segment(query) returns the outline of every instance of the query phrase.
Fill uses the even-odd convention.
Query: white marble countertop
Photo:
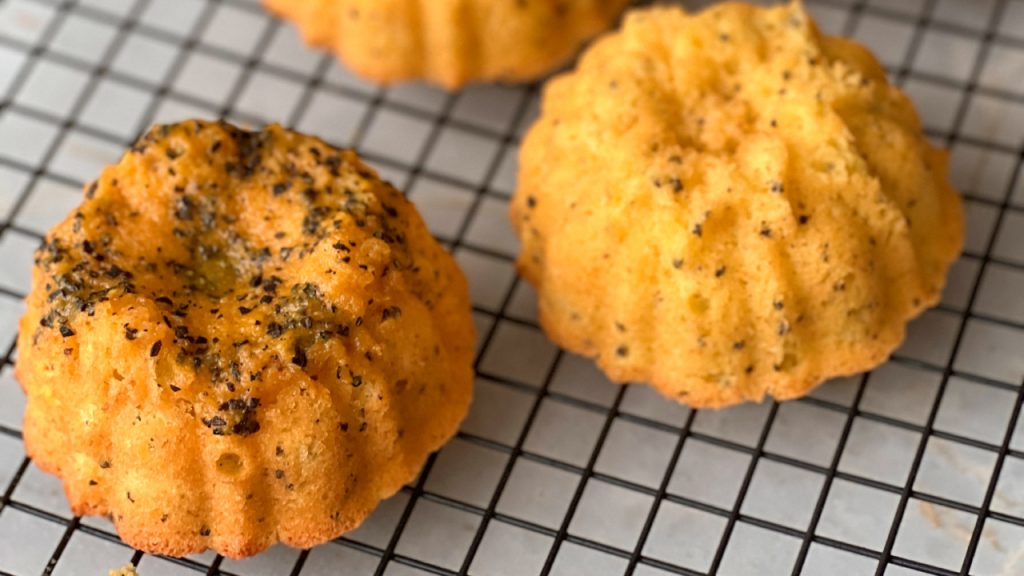
[[[0,574],[96,575],[135,559],[143,576],[174,574],[357,574],[600,575],[637,574],[806,575],[1024,574],[1024,418],[1020,418],[1024,341],[1024,0],[804,0],[826,32],[852,35],[870,46],[919,106],[929,136],[952,152],[953,179],[966,198],[968,229],[965,255],[953,268],[943,303],[912,324],[908,341],[890,362],[867,376],[828,383],[804,400],[696,413],[661,399],[645,387],[610,385],[589,362],[556,350],[536,327],[533,293],[512,271],[516,242],[506,217],[520,135],[536,113],[537,87],[476,87],[451,95],[418,84],[383,90],[357,80],[330,58],[303,47],[293,28],[267,17],[254,0],[0,0]],[[453,249],[470,279],[480,340],[476,401],[460,435],[431,460],[421,479],[386,502],[360,530],[306,553],[281,547],[240,563],[207,554],[178,561],[140,555],[121,544],[107,520],[72,518],[58,482],[26,460],[20,437],[23,395],[12,375],[13,338],[29,281],[32,252],[42,234],[77,204],[81,185],[119,157],[133,137],[152,122],[220,115],[250,126],[276,120],[359,150],[418,205],[435,234]]]

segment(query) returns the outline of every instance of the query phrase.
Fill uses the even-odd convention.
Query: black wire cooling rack
[[[746,406],[722,411],[692,411],[660,399],[643,386],[617,387],[607,382],[588,362],[556,350],[538,331],[531,289],[513,275],[515,240],[504,217],[514,184],[516,146],[536,111],[538,87],[475,87],[452,95],[419,85],[382,89],[358,81],[327,56],[304,49],[293,28],[267,17],[255,0],[0,0],[0,368],[0,574],[97,574],[131,561],[146,576],[165,574],[581,575],[1024,574],[1024,426],[1021,419],[1024,368],[1024,0],[805,0],[825,31],[853,36],[871,47],[920,108],[929,138],[951,149],[954,181],[964,194],[968,217],[967,252],[955,266],[942,305],[912,324],[907,342],[889,363],[869,374],[827,384],[801,401]],[[362,529],[307,552],[278,547],[253,559],[237,563],[209,553],[182,560],[146,556],[123,545],[106,519],[71,517],[57,481],[36,469],[20,446],[23,397],[13,377],[14,337],[34,248],[45,231],[77,203],[79,190],[151,123],[193,117],[222,117],[253,126],[275,120],[357,149],[417,203],[436,236],[452,249],[470,278],[480,342],[475,406],[457,438],[427,463],[418,479],[383,505]]]

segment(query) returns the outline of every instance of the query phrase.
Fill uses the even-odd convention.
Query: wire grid
[[[470,574],[529,575],[1024,574],[1024,420],[1019,418],[1024,390],[1024,176],[1024,1],[892,1],[806,0],[825,31],[853,36],[870,45],[920,108],[930,138],[952,149],[953,178],[965,196],[968,217],[967,252],[954,267],[942,305],[912,324],[907,342],[887,364],[868,375],[829,383],[802,400],[696,412],[661,399],[643,386],[619,387],[607,382],[588,361],[558,351],[539,333],[531,288],[516,278],[511,264],[517,246],[505,218],[520,137],[536,113],[538,87],[477,87],[452,95],[418,85],[383,90],[358,81],[327,56],[305,50],[290,27],[267,17],[253,0],[0,0],[0,349],[0,574],[95,574],[130,561],[147,576],[163,574]],[[123,545],[105,519],[71,517],[57,480],[38,471],[22,452],[20,426],[24,399],[13,377],[15,325],[28,284],[32,250],[44,232],[78,203],[79,190],[151,123],[194,117],[221,117],[252,126],[275,120],[358,150],[416,202],[436,236],[453,250],[469,277],[480,338],[475,406],[457,438],[427,462],[419,478],[381,506],[360,530],[307,552],[280,547],[238,563],[208,553],[180,560],[144,555]]]

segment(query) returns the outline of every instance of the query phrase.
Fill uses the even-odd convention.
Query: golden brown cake
[[[278,541],[297,547],[312,547],[357,526],[377,504],[415,476],[427,456],[453,434],[467,410],[472,384],[473,330],[466,282],[451,257],[433,240],[411,203],[351,153],[274,125],[261,132],[247,132],[222,123],[190,122],[154,128],[86,190],[82,205],[49,233],[38,251],[26,313],[20,324],[16,373],[28,397],[23,433],[28,453],[41,468],[60,476],[75,514],[110,514],[125,542],[147,552],[181,556],[210,548],[231,558],[254,554]]]
[[[544,75],[573,56],[582,43],[610,26],[630,0],[263,0],[269,10],[295,23],[308,43],[329,49],[360,75],[384,83],[423,78],[451,90],[474,81],[525,81]]]
[[[668,6],[629,13],[622,31],[599,41],[583,56],[577,69],[548,83],[540,116],[522,145],[518,189],[512,205],[512,220],[523,243],[518,268],[538,289],[540,321],[550,337],[565,348],[591,357],[615,381],[648,381],[666,395],[697,407],[718,407],[771,395],[779,400],[799,397],[827,378],[868,370],[885,360],[904,338],[906,322],[939,300],[948,267],[962,248],[961,202],[949,183],[946,154],[928,144],[910,100],[887,82],[883,69],[865,48],[850,41],[821,35],[799,3],[769,9],[726,3],[695,15]]]

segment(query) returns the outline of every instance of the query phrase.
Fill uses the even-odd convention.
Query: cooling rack
[[[966,198],[967,251],[953,268],[942,304],[913,323],[906,343],[890,362],[869,374],[828,383],[803,400],[697,412],[662,400],[644,386],[612,386],[586,361],[553,348],[536,326],[534,293],[512,271],[516,242],[506,219],[520,137],[536,113],[538,87],[475,87],[452,95],[416,84],[385,90],[360,82],[327,56],[305,49],[291,27],[268,17],[254,0],[0,0],[0,569],[0,574],[98,574],[131,561],[146,576],[177,574],[572,575],[881,575],[1024,574],[1024,425],[1021,418],[1024,358],[1024,0],[805,0],[826,32],[850,35],[868,44],[916,102],[931,140],[951,149],[953,179]],[[224,117],[249,126],[275,120],[359,150],[418,205],[436,236],[451,248],[470,278],[479,339],[475,404],[458,437],[428,461],[418,479],[388,501],[357,531],[308,552],[279,547],[239,563],[209,553],[178,560],[144,555],[121,544],[108,520],[71,517],[59,484],[25,458],[20,433],[24,398],[13,377],[14,339],[35,246],[43,233],[78,203],[79,190],[150,124],[189,117]]]

